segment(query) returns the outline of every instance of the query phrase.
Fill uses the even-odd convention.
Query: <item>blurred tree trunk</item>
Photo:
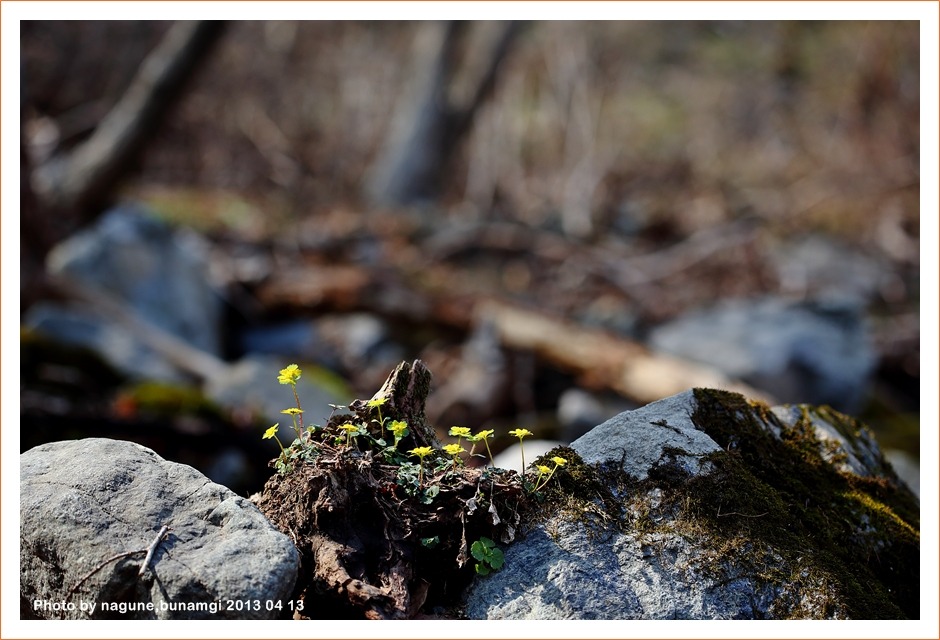
[[[481,23],[481,42],[467,48],[461,75],[457,67],[458,49],[466,38],[467,22],[436,23],[428,22],[421,26],[416,39],[411,72],[411,85],[406,87],[398,104],[384,146],[371,170],[366,188],[370,199],[376,204],[389,206],[413,204],[435,198],[440,192],[445,175],[455,151],[470,129],[474,116],[494,87],[501,62],[507,55],[519,30],[519,23]]]
[[[25,174],[21,179],[21,235],[22,261],[24,265],[42,265],[46,254],[53,244],[98,215],[133,165],[132,161],[156,132],[164,116],[177,101],[186,82],[223,32],[224,21],[180,22],[173,25],[159,45],[145,58],[127,90],[97,126],[91,136],[68,153],[54,157],[40,166],[31,167],[25,143],[21,141],[21,167]]]

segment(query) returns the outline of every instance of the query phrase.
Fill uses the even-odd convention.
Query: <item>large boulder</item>
[[[467,593],[466,614],[472,619],[616,619],[919,618],[919,504],[885,461],[870,432],[855,421],[829,409],[804,406],[767,407],[731,393],[698,388],[614,417],[557,453],[570,459],[553,480],[563,500],[547,499],[544,520],[525,537],[506,548],[504,569],[476,580]]]
[[[770,390],[777,401],[788,403],[804,402],[830,405],[842,412],[855,413],[862,407],[877,360],[862,306],[852,299],[840,298],[794,301],[773,297],[755,299],[727,300],[711,308],[693,311],[653,330],[649,337],[651,345],[660,351],[710,365],[733,379],[741,380],[759,389]]]
[[[276,530],[254,505],[187,466],[162,459],[150,449],[126,441],[92,438],[83,440],[54,442],[36,447],[21,455],[21,525],[20,529],[21,617],[25,619],[265,619],[289,616],[300,556],[289,538]],[[126,554],[151,547],[163,525],[170,527],[165,538],[157,545],[146,570],[139,576],[145,553]]]
[[[222,350],[221,323],[223,308],[222,298],[210,280],[207,243],[192,230],[173,227],[136,205],[124,204],[109,211],[93,225],[68,238],[51,250],[47,259],[47,270],[111,296],[124,303],[137,317],[202,351],[218,358]],[[172,364],[102,311],[48,303],[26,312],[23,324],[55,340],[96,350],[114,367],[132,377],[171,380],[182,377]]]

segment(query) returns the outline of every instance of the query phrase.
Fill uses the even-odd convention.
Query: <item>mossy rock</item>
[[[505,564],[513,569],[477,581],[468,592],[466,611],[470,618],[507,619],[675,618],[880,619],[919,618],[919,502],[886,463],[870,431],[853,419],[825,407],[793,406],[773,408],[724,391],[696,389],[615,417],[573,443],[565,456],[579,461],[565,470],[533,516],[542,520],[530,535],[506,549]]]

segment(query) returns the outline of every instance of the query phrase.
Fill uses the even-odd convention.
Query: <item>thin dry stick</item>
[[[139,570],[138,577],[142,577],[148,568],[153,555],[157,547],[166,535],[169,530],[168,526],[164,525],[147,549],[147,554],[144,561]]]
[[[106,559],[82,577],[67,593],[65,599],[69,599],[80,587],[86,581],[92,576],[110,563],[120,559],[141,553],[147,554],[138,574],[138,578],[142,576],[149,565],[156,548],[166,535],[169,530],[168,526],[164,525],[148,547],[120,553],[114,555]]]
[[[103,561],[97,566],[81,578],[67,593],[65,599],[68,600],[79,587],[88,579],[110,563],[119,559],[133,555],[146,552],[146,549],[140,549],[131,551],[120,553],[110,557]]]

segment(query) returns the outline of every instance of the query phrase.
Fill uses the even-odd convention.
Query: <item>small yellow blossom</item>
[[[359,427],[350,423],[346,423],[338,427],[345,431],[347,435],[346,442],[347,446],[351,446],[351,438],[353,434],[359,431]]]
[[[470,429],[466,427],[453,426],[449,431],[449,435],[460,438],[470,437],[471,435]]]
[[[298,415],[303,413],[303,410],[295,407],[291,408],[287,409],[281,410],[281,413],[291,415]]]
[[[538,465],[537,468],[540,474],[545,475],[543,474],[548,474],[552,471],[551,470],[548,466],[544,465]]]
[[[432,448],[428,446],[424,446],[415,448],[409,451],[409,453],[418,457],[419,457],[419,478],[418,482],[419,490],[423,485],[423,458],[432,452]]]
[[[278,380],[279,384],[285,384],[296,385],[296,382],[300,379],[302,372],[297,364],[291,364],[279,371]]]
[[[286,452],[282,444],[279,439],[276,435],[279,427],[279,423],[275,423],[275,424],[266,430],[263,436],[263,439],[267,439],[274,438],[278,444],[281,451],[281,455],[286,459]]]
[[[367,402],[367,407],[373,408],[380,407],[386,403],[387,399],[388,398],[383,397],[379,398],[373,399]]]
[[[389,427],[396,439],[400,439],[408,428],[407,422],[401,420],[398,420],[390,422]]]
[[[488,443],[488,439],[492,437],[495,431],[491,429],[489,430],[482,430],[476,433],[473,437],[472,441],[475,442],[483,441],[486,447],[488,455],[490,459],[490,464],[492,465],[493,456]]]
[[[559,466],[563,466],[567,463],[567,459],[557,456],[553,456],[552,461],[556,463],[555,464]]]
[[[523,475],[525,474],[526,464],[525,466],[524,449],[522,442],[523,438],[530,435],[533,435],[533,433],[526,429],[518,428],[513,430],[509,431],[509,434],[513,436],[518,437],[520,442],[520,452],[522,463],[522,467],[521,465]]]
[[[444,452],[452,456],[457,456],[466,449],[458,444],[448,444],[443,447]]]

